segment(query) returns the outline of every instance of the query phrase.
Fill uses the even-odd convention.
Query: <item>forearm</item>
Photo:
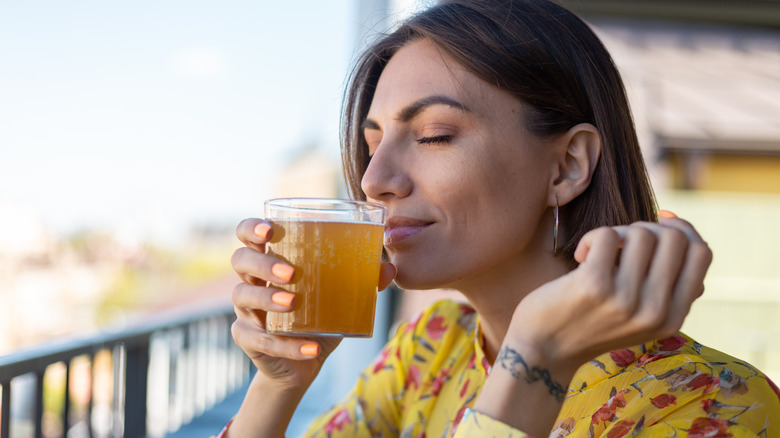
[[[239,410],[230,426],[228,434],[228,438],[270,438],[283,437],[290,421],[307,388],[287,389],[281,388],[266,379],[262,373],[257,373],[249,387]]]
[[[561,408],[572,373],[570,370],[560,369],[545,363],[538,355],[516,345],[503,345],[492,370],[475,404],[474,409],[512,427],[534,436],[547,436],[552,428]]]

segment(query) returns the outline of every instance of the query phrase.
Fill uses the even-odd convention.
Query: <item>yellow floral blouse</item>
[[[551,437],[690,437],[780,437],[780,391],[766,376],[749,364],[702,345],[679,333],[672,337],[602,355],[582,366],[572,381]],[[524,437],[528,435],[470,409],[491,369],[480,344],[478,316],[470,306],[450,301],[441,301],[427,309],[416,318],[402,325],[374,362],[362,374],[353,390],[339,403],[313,422],[306,437],[400,437]]]
[[[585,364],[575,374],[550,438],[575,437],[747,437],[780,438],[780,390],[760,371],[745,362],[704,346],[681,334],[672,337],[604,354]],[[313,438],[376,437],[442,438],[447,437],[525,437],[529,435],[470,409],[491,369],[481,347],[478,317],[471,306],[450,301],[440,301],[401,326],[376,359],[362,374],[353,390],[339,403],[315,420],[305,436]]]

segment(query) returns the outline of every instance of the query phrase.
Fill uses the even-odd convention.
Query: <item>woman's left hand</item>
[[[704,291],[703,281],[712,259],[712,251],[691,224],[681,219],[661,217],[659,223],[640,222],[627,226],[605,227],[590,231],[582,238],[575,252],[579,267],[568,274],[537,289],[520,302],[514,314],[512,326],[506,337],[536,349],[544,358],[560,365],[566,365],[572,373],[583,363],[605,352],[673,335],[680,329],[692,304]]]
[[[660,224],[641,222],[626,226],[604,227],[590,231],[580,241],[574,257],[581,264],[569,273],[534,290],[518,304],[491,373],[473,409],[537,436],[547,436],[558,414],[571,378],[582,364],[606,352],[669,336],[678,331],[693,302],[704,292],[703,280],[712,259],[712,252],[702,238],[688,222],[678,218],[661,218]]]

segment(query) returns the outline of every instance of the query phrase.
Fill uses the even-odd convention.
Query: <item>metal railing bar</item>
[[[63,410],[62,416],[62,420],[63,436],[66,437],[68,436],[68,431],[70,427],[70,389],[71,367],[71,360],[64,361],[66,367],[65,378],[65,383]]]
[[[10,411],[11,389],[11,384],[10,379],[4,380],[2,382],[2,404],[0,420],[0,438],[10,438],[10,424],[11,420]]]
[[[112,411],[112,432],[114,437],[121,437],[124,430],[125,421],[124,414],[124,404],[126,388],[124,386],[126,367],[125,365],[126,349],[123,345],[115,345],[112,351],[112,382],[113,388]]]
[[[106,332],[80,338],[69,339],[16,352],[0,357],[0,381],[4,381],[29,372],[44,370],[49,364],[68,360],[79,355],[90,354],[100,349],[107,348],[119,343],[125,344],[129,347],[137,345],[146,345],[152,333],[178,327],[186,327],[195,319],[203,319],[214,316],[233,313],[233,306],[224,305],[173,317],[162,315],[148,320],[118,332]]]
[[[25,412],[25,422],[31,420],[35,437],[43,437],[45,408],[43,394],[46,384],[44,380],[49,366],[62,362],[65,368],[64,401],[61,416],[62,436],[66,436],[73,425],[86,426],[86,435],[90,437],[103,433],[103,420],[92,415],[98,407],[95,398],[105,352],[111,356],[113,375],[113,397],[110,410],[109,437],[144,437],[153,423],[158,430],[160,418],[149,416],[148,395],[151,360],[159,354],[168,354],[168,397],[165,429],[171,429],[171,415],[175,415],[175,428],[181,427],[212,407],[237,385],[233,380],[244,380],[244,363],[233,358],[236,354],[229,328],[235,318],[233,306],[222,301],[205,306],[178,309],[175,313],[164,313],[119,331],[109,331],[47,344],[0,357],[0,384],[2,388],[2,407],[0,415],[0,438],[10,438],[13,427],[11,418],[12,382],[16,377],[31,373],[36,379],[30,394],[34,396],[32,412]],[[87,361],[86,376],[91,387],[85,405],[72,405],[71,392],[74,388],[70,379],[81,376],[74,367],[74,360],[81,360]],[[168,353],[152,352],[151,342],[158,337],[164,339]],[[93,422],[101,428],[95,431]]]
[[[95,352],[91,352],[88,357],[89,364],[90,384],[90,389],[87,407],[85,420],[87,432],[89,437],[93,438],[94,436],[92,424],[92,415],[94,404],[93,404],[95,393],[95,383],[96,381],[94,367],[96,357]]]
[[[33,418],[34,424],[34,432],[36,438],[43,438],[43,432],[42,428],[43,424],[43,401],[44,379],[45,372],[35,372],[36,386],[35,390],[36,394],[35,398]]]
[[[146,427],[147,411],[146,407],[147,393],[147,378],[149,362],[149,349],[137,346],[130,348],[126,348],[124,422],[124,437],[131,438],[140,438],[146,435]]]

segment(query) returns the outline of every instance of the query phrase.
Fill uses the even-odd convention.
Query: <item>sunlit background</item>
[[[0,355],[77,333],[120,329],[140,319],[191,305],[227,301],[236,278],[229,266],[230,253],[239,245],[232,232],[242,218],[261,215],[264,198],[289,195],[342,196],[338,151],[339,107],[353,54],[369,37],[431,1],[332,0],[266,1],[107,1],[0,0]],[[696,304],[683,330],[701,342],[748,360],[780,380],[780,24],[780,5],[719,20],[716,7],[690,12],[670,10],[654,19],[637,19],[653,9],[643,2],[574,1],[566,2],[585,16],[610,49],[626,81],[644,152],[661,206],[693,222],[716,253],[703,298]],[[438,294],[403,294],[394,316],[407,315]]]
[[[0,252],[3,263],[0,278],[1,320],[17,330],[3,330],[0,351],[8,351],[19,344],[104,323],[138,306],[147,306],[226,271],[229,261],[220,245],[235,245],[224,238],[240,219],[261,214],[263,200],[272,195],[286,165],[308,150],[337,161],[338,110],[347,66],[360,28],[353,1],[265,2],[149,1],[109,2],[97,1],[0,2]]]

